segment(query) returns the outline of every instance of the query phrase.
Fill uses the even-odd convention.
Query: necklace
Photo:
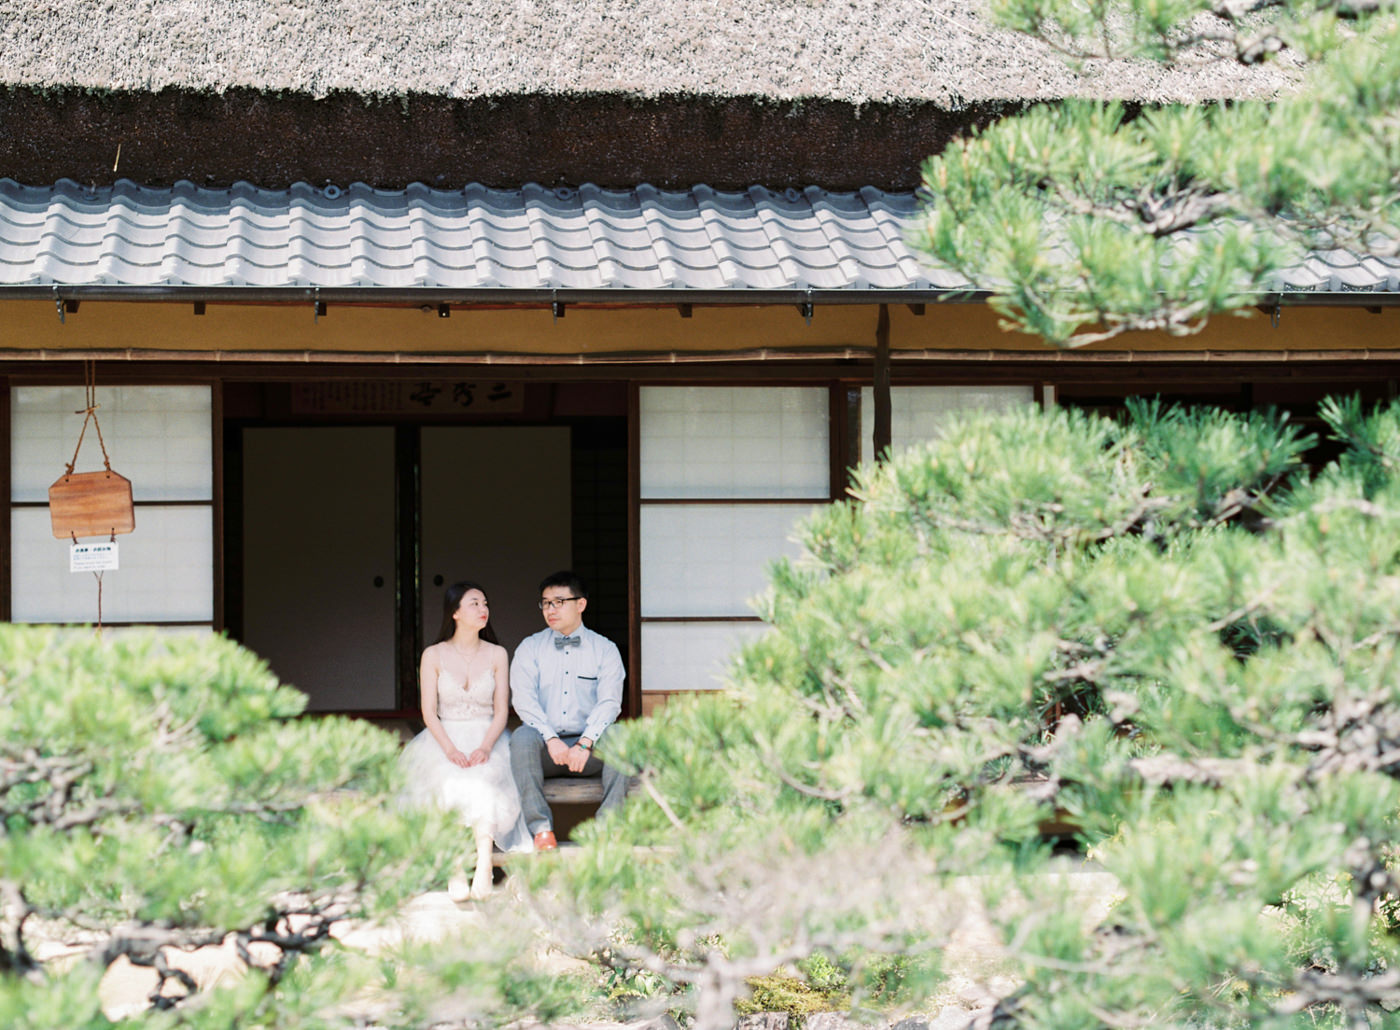
[[[468,668],[470,666],[481,649],[482,641],[478,639],[476,647],[470,652],[464,652],[457,644],[454,640],[450,641],[452,648],[462,657],[467,660]]]

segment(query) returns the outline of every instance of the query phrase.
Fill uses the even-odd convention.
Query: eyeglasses
[[[559,610],[565,602],[581,600],[577,597],[566,597],[564,598],[546,598],[542,599],[538,602],[538,606],[541,611],[548,610]]]

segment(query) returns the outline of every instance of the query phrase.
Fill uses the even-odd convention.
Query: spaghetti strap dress
[[[423,805],[435,805],[457,812],[465,826],[488,833],[501,851],[533,851],[532,839],[523,819],[519,795],[510,767],[508,731],[503,731],[493,745],[487,762],[466,769],[453,764],[426,728],[407,744],[399,759],[407,781],[406,795],[410,802]],[[462,754],[470,754],[480,746],[493,720],[494,670],[489,668],[466,684],[445,669],[438,673],[438,715],[445,732]]]

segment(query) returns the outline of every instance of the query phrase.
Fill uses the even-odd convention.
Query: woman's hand
[[[450,762],[458,767],[467,768],[475,764],[471,758],[456,748],[454,748],[447,753],[447,757]]]
[[[487,762],[489,758],[489,754],[485,749],[477,748],[468,756],[465,765],[469,767],[481,765]]]

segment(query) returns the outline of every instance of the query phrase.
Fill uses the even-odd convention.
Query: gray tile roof
[[[1281,289],[1300,292],[1400,292],[1400,261],[1367,256],[1363,258],[1343,250],[1330,250],[1309,255],[1301,264],[1282,273]]]
[[[0,179],[0,285],[252,286],[259,287],[618,290],[927,289],[960,285],[955,278],[922,271],[902,237],[902,220],[914,210],[914,196],[867,189],[842,195],[815,188],[777,192],[758,187],[727,194],[704,187],[669,193],[644,185],[631,190],[469,187],[448,193],[417,185],[401,191],[297,185],[283,192],[239,184],[227,189],[201,189],[187,182],[159,190],[124,181],[111,188],[89,189],[66,179],[50,187],[28,187]]]
[[[680,300],[698,293],[899,291],[934,294],[968,289],[960,276],[921,266],[903,239],[903,221],[916,210],[916,196],[867,188],[852,193],[806,190],[722,192],[700,186],[685,190],[522,187],[503,191],[475,185],[451,193],[416,185],[400,191],[298,185],[281,192],[246,185],[207,190],[186,182],[157,190],[126,181],[93,190],[66,179],[52,186],[30,187],[0,178],[0,287],[368,288],[516,293],[548,291],[628,294],[659,291]],[[1286,276],[1283,289],[1314,292],[1400,292],[1400,263],[1331,252],[1314,255]]]

